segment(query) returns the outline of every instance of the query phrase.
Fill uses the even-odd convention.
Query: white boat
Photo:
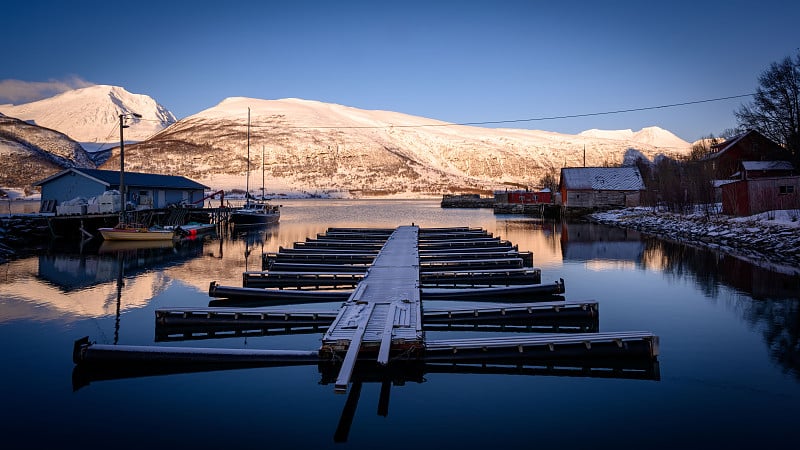
[[[175,234],[174,229],[157,227],[146,227],[140,224],[128,223],[121,223],[113,227],[107,227],[97,229],[105,240],[143,241],[156,240],[172,240]]]

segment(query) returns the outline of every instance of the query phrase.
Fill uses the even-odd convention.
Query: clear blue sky
[[[0,103],[20,103],[20,84],[7,81],[37,82],[29,96],[55,82],[109,84],[152,97],[181,118],[211,107],[230,95],[270,99],[293,97],[335,103],[366,109],[383,109],[457,123],[512,120],[582,114],[680,103],[751,93],[757,86],[757,77],[774,62],[795,54],[800,46],[800,3],[782,0],[740,1],[615,1],[608,5],[592,1],[479,1],[446,2],[405,0],[401,2],[361,1],[115,1],[6,2],[2,8],[3,54],[0,69]],[[736,125],[733,112],[746,98],[697,105],[609,115],[495,125],[573,133],[588,129],[638,129],[655,124],[691,141]]]

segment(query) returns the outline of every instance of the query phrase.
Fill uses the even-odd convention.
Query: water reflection
[[[0,293],[3,298],[16,303],[14,308],[7,308],[0,320],[27,318],[38,320],[75,320],[79,318],[118,315],[120,311],[120,298],[124,295],[121,310],[143,307],[169,284],[170,278],[165,273],[202,254],[205,239],[194,239],[154,244],[150,242],[95,242],[93,246],[81,246],[80,250],[69,251],[64,249],[9,263],[6,267],[8,282],[0,284]]]
[[[338,440],[347,440],[352,417],[344,407],[345,399],[319,387],[338,371],[336,366],[196,373],[186,376],[123,380],[72,393],[63,381],[72,365],[65,354],[76,338],[86,335],[110,344],[112,327],[121,327],[120,344],[173,346],[153,334],[153,310],[166,306],[193,307],[206,305],[210,280],[225,285],[240,285],[243,271],[259,269],[261,251],[274,252],[334,226],[392,226],[414,222],[427,226],[471,226],[483,228],[534,253],[534,266],[543,268],[543,283],[564,275],[568,300],[596,297],[601,305],[603,331],[645,327],[661,335],[665,376],[659,383],[594,379],[598,376],[637,377],[614,367],[602,370],[591,367],[489,365],[478,362],[460,367],[447,363],[406,368],[401,376],[359,370],[359,386],[363,383],[362,407],[354,425],[358,438],[347,445],[363,449],[409,426],[438,427],[436,445],[523,447],[530,439],[523,431],[532,419],[546,429],[544,446],[623,448],[626,442],[664,435],[660,448],[692,447],[708,435],[733,448],[745,441],[761,446],[790,441],[800,387],[800,286],[797,280],[715,253],[645,237],[637,239],[612,228],[588,229],[512,216],[494,216],[490,211],[442,210],[436,202],[286,201],[279,227],[256,233],[226,231],[183,259],[162,254],[158,263],[158,249],[100,251],[99,244],[76,250],[50,250],[46,256],[22,259],[0,266],[0,330],[14,342],[33,342],[37,345],[12,345],[5,383],[14,387],[5,400],[10,412],[6,424],[26,437],[46,425],[58,436],[69,436],[87,422],[104,421],[103,411],[118,410],[122,419],[98,429],[92,439],[109,440],[130,432],[130,423],[137,423],[142,399],[154,395],[164,400],[148,420],[178,428],[217,427],[217,441],[208,441],[207,434],[181,437],[186,446],[245,444],[230,437],[248,435],[248,417],[269,417],[275,446],[287,447],[303,440],[310,446],[326,447],[335,428]],[[165,340],[185,340],[180,346],[309,349],[319,345],[320,329],[287,338],[283,329],[234,329],[229,337],[166,335]],[[115,373],[89,373],[76,384],[137,375],[137,369]],[[376,402],[379,415],[389,415],[388,390],[406,383],[404,396],[392,402],[392,418],[374,420]],[[472,434],[463,428],[476,408],[493,412],[481,417],[482,429]],[[138,371],[139,376],[186,372],[185,367],[161,367]],[[211,405],[235,412],[228,421],[213,423]],[[256,385],[271,401],[242,403],[239,399],[252,395]],[[531,415],[530,398],[555,406]],[[607,432],[620,423],[631,424],[632,435]],[[590,426],[574,428],[558,418],[568,416]],[[587,233],[607,248],[590,248],[585,240]],[[124,263],[122,284],[118,281],[120,254]],[[148,445],[134,437],[129,446]],[[602,274],[590,269],[598,265],[607,268]],[[547,375],[531,378],[504,374]],[[120,323],[114,324],[118,303]],[[606,410],[602,418],[591,411]]]
[[[800,294],[800,277],[774,272],[737,258],[717,252],[642,235],[636,231],[586,223],[564,223],[561,227],[560,239],[563,260],[582,262],[589,268],[615,268],[622,269],[626,266],[659,272],[672,281],[692,280],[697,289],[710,299],[718,299],[731,289],[750,296],[753,300],[740,296],[735,297],[731,306],[753,329],[760,330],[768,347],[771,358],[787,372],[800,379],[800,306],[797,301]]]
[[[244,271],[258,270],[262,270],[262,265],[261,258],[265,251],[265,244],[268,240],[273,238],[278,235],[280,224],[266,224],[262,225],[234,226],[231,230],[230,239],[234,242],[239,242],[245,245],[243,254],[245,264]]]
[[[797,298],[800,291],[800,277],[775,272],[729,255],[643,235],[637,231],[589,223],[565,223],[560,226],[561,255],[564,261],[584,262],[591,266],[597,266],[609,262],[628,262],[631,267],[657,271],[675,279],[691,278],[706,296],[717,297],[722,287],[727,286],[750,295],[755,299],[774,299]]]
[[[567,261],[580,261],[597,263],[606,261],[629,262],[639,265],[642,261],[645,246],[639,232],[617,228],[613,228],[591,223],[566,223],[562,223],[560,236],[563,259]]]
[[[657,270],[674,279],[692,279],[699,290],[711,298],[719,298],[725,285],[748,295],[753,299],[737,298],[732,306],[753,329],[760,330],[766,342],[770,356],[787,372],[800,379],[800,304],[798,297],[800,290],[800,277],[770,271],[731,256],[654,238],[644,238],[646,248],[643,263],[644,267]]]
[[[135,277],[141,273],[164,270],[172,266],[180,264],[201,254],[203,250],[203,240],[187,240],[174,243],[170,241],[135,242],[131,241],[103,241],[95,254],[54,254],[40,255],[38,277],[68,292],[116,280],[118,276],[118,266],[124,266],[126,277]]]
[[[699,288],[708,296],[717,297],[721,285],[725,285],[746,293],[756,299],[773,299],[796,298],[800,292],[800,277],[774,272],[729,255],[649,237],[644,239],[646,249],[643,263],[644,267],[659,270],[675,278],[688,276],[694,279]]]

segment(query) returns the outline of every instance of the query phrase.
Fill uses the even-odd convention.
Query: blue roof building
[[[193,204],[202,200],[206,186],[181,176],[176,176],[131,172],[126,171],[123,176],[127,194],[128,208],[143,209],[155,209],[178,205]],[[94,169],[70,168],[35,183],[34,186],[41,186],[42,212],[53,212],[56,206],[78,198],[89,200],[93,197],[97,198],[106,192],[119,190],[120,172]]]

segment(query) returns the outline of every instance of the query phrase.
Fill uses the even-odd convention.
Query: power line
[[[461,125],[478,125],[508,123],[551,120],[561,119],[585,117],[604,115],[660,109],[721,101],[752,96],[756,94],[753,93],[709,99],[692,101],[670,104],[646,107],[626,109],[610,111],[569,115],[510,120],[462,123]]]
[[[289,129],[376,129],[399,128],[414,128],[437,127],[489,125],[553,120],[608,115],[676,107],[715,102],[733,99],[748,97],[755,95],[754,93],[737,95],[669,104],[607,111],[587,113],[556,116],[547,116],[531,118],[487,121],[433,124],[401,125],[363,126],[285,126],[280,128]],[[273,125],[260,125],[256,124],[250,126],[254,128],[277,128]]]
[[[276,128],[291,129],[380,129],[403,128],[416,128],[462,126],[493,125],[501,124],[530,122],[576,118],[597,116],[662,109],[722,101],[753,96],[754,93],[744,94],[708,99],[689,101],[677,103],[643,107],[587,113],[517,119],[450,123],[433,124],[399,125],[353,126],[284,126],[251,124],[251,128],[267,128],[272,129]],[[139,118],[139,121],[161,122],[159,120]]]

